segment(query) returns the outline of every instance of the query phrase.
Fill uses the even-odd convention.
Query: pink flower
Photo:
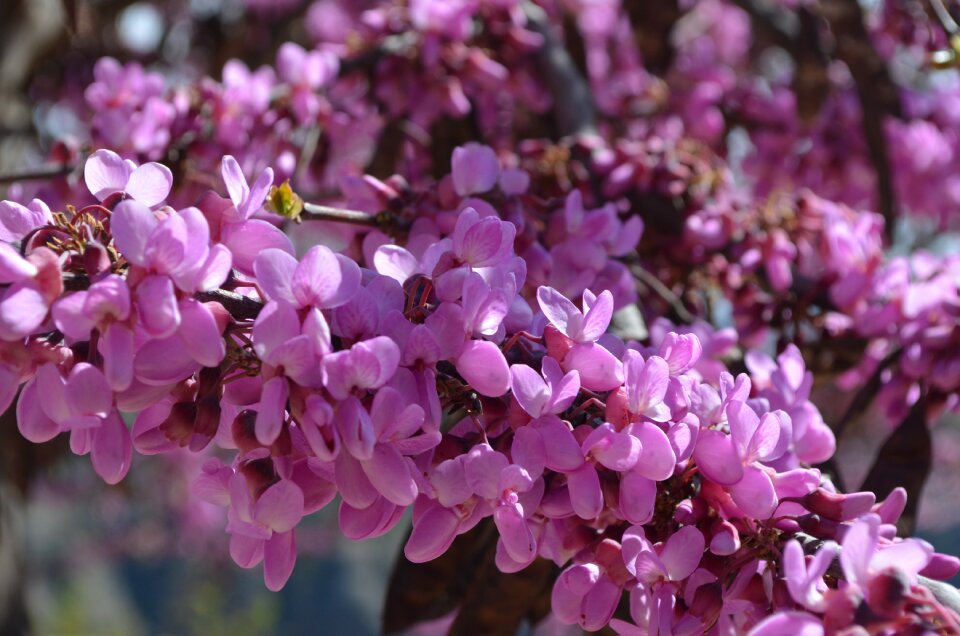
[[[483,193],[492,189],[497,183],[500,172],[498,159],[493,149],[487,146],[472,142],[454,149],[452,157],[452,177],[457,194],[464,196]]]
[[[114,192],[121,192],[148,207],[158,207],[169,195],[173,182],[171,171],[164,165],[152,162],[138,166],[133,161],[125,160],[111,150],[101,149],[93,153],[87,160],[84,167],[84,177],[87,189],[102,202]]]
[[[21,340],[41,327],[47,319],[50,306],[63,290],[63,285],[59,259],[55,253],[45,247],[36,248],[24,259],[9,245],[0,242],[0,284],[13,283],[0,295],[0,340],[13,341]]]
[[[21,240],[28,234],[35,229],[51,223],[53,219],[49,208],[46,203],[38,199],[33,199],[27,206],[11,201],[0,201],[0,241],[10,243]],[[0,268],[4,267],[0,263]]]
[[[266,249],[258,255],[253,265],[259,285],[269,300],[282,300],[297,308],[314,307],[329,309],[345,304],[355,295],[360,287],[361,277],[360,270],[356,263],[343,255],[336,254],[325,246],[313,246],[299,262],[286,251],[278,249]]]
[[[584,313],[564,296],[552,288],[542,286],[537,289],[537,297],[540,308],[551,324],[566,339],[551,344],[550,335],[546,333],[549,353],[552,344],[560,364],[566,370],[576,369],[579,373],[582,386],[591,390],[601,391],[615,389],[623,383],[623,364],[608,350],[596,342],[605,331],[612,317],[613,305],[612,293],[606,291],[597,296],[588,291],[583,294]]]
[[[730,436],[712,429],[701,429],[694,452],[694,456],[704,475],[727,489],[737,504],[748,515],[758,519],[768,519],[777,507],[778,499],[770,473],[761,463],[777,459],[785,453],[791,440],[790,417],[781,411],[770,412],[758,417],[751,407],[741,401],[732,401],[727,406],[726,410],[731,432]]]
[[[254,260],[263,251],[274,247],[291,255],[295,252],[289,238],[279,229],[266,220],[251,218],[261,209],[275,178],[272,169],[268,168],[263,171],[251,187],[247,182],[242,170],[236,160],[227,154],[221,162],[221,174],[229,195],[229,202],[215,195],[209,196],[200,204],[211,225],[213,237],[221,242],[232,254],[234,266],[244,273],[252,276]]]
[[[549,357],[543,357],[542,362],[543,377],[527,365],[518,364],[510,367],[513,396],[528,415],[534,419],[546,414],[558,414],[569,408],[579,392],[580,387],[578,371],[574,370],[564,374],[556,361]]]

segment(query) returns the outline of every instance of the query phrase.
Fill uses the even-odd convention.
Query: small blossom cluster
[[[232,155],[220,160],[225,196],[210,190],[191,208],[165,206],[174,183],[170,170],[158,163],[137,164],[101,149],[85,163],[84,181],[96,204],[54,212],[43,202],[0,204],[0,408],[17,398],[17,423],[25,438],[39,443],[68,432],[73,452],[90,455],[95,471],[110,484],[125,478],[134,455],[216,450],[192,484],[197,496],[226,508],[231,557],[243,568],[262,565],[265,583],[273,591],[285,585],[296,563],[296,529],[301,519],[339,499],[339,524],[345,536],[362,540],[387,533],[412,507],[413,529],[403,551],[415,563],[439,558],[463,534],[489,519],[497,530],[496,566],[515,573],[542,556],[564,569],[552,589],[555,618],[593,631],[609,624],[621,633],[773,633],[783,624],[827,630],[854,625],[951,626],[958,620],[915,577],[948,578],[960,570],[960,560],[935,553],[922,541],[896,539],[892,526],[905,504],[902,490],[878,504],[871,493],[840,494],[813,466],[834,454],[834,436],[808,398],[813,379],[798,349],[789,346],[776,360],[751,353],[748,374],[732,376],[715,357],[730,345],[730,335],[700,327],[681,333],[657,322],[648,341],[623,340],[607,332],[618,300],[610,289],[599,289],[605,264],[633,249],[643,227],[609,207],[585,211],[579,190],[569,194],[538,229],[523,212],[527,173],[501,168],[492,149],[470,144],[454,151],[452,174],[429,193],[400,189],[401,181],[359,180],[348,196],[384,196],[412,216],[409,231],[395,238],[371,229],[343,252],[316,244],[297,258],[290,241],[263,211],[276,177],[268,167],[251,184]],[[842,541],[842,576],[823,577],[837,548],[826,542],[808,566],[794,540]],[[599,250],[573,281],[568,271],[576,247]],[[537,259],[553,261],[545,279],[532,274]],[[630,618],[613,616],[623,594],[629,596]],[[121,413],[137,414],[130,429]]]

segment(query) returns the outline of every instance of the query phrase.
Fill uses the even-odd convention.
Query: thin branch
[[[695,322],[696,318],[684,305],[680,297],[656,277],[640,265],[633,265],[630,270],[638,280],[649,288],[669,304],[672,309],[679,319],[686,323],[691,324]]]
[[[868,407],[876,395],[881,385],[882,373],[897,360],[900,354],[900,349],[895,349],[879,362],[876,368],[870,377],[857,393],[844,413],[834,428],[835,435],[839,438],[850,423]]]
[[[590,87],[566,49],[551,29],[549,21],[543,9],[532,2],[523,2],[523,10],[529,20],[529,28],[543,37],[544,43],[538,53],[538,62],[546,84],[553,98],[556,128],[560,137],[591,133],[595,132],[596,115]]]
[[[374,214],[366,212],[348,209],[331,207],[312,203],[303,203],[303,211],[299,216],[299,220],[312,220],[337,222],[378,228],[388,233],[406,232],[410,225],[409,221],[395,214],[385,211]]]
[[[255,299],[232,292],[218,289],[210,292],[200,292],[195,295],[196,299],[202,302],[207,302],[214,301],[220,303],[231,315],[235,320],[252,320],[256,318],[263,307],[263,303]]]
[[[55,164],[53,165],[43,166],[19,172],[0,174],[0,184],[4,184],[25,181],[49,179],[67,175],[73,172],[77,168],[76,164]]]
[[[889,242],[893,234],[896,210],[892,174],[884,129],[884,118],[890,116],[899,118],[903,115],[899,90],[893,82],[884,59],[876,50],[867,31],[862,10],[858,0],[825,0],[819,4],[821,14],[829,23],[836,40],[836,57],[846,63],[855,83],[862,111],[862,124],[870,160],[876,173],[879,199],[879,210],[885,220],[885,232]]]
[[[794,48],[794,44],[800,32],[800,25],[797,16],[793,13],[776,5],[758,0],[733,0],[733,3],[749,14],[753,23],[771,37],[776,44],[789,52]]]
[[[341,76],[357,70],[370,69],[384,57],[392,55],[401,55],[412,49],[418,38],[416,32],[411,31],[405,33],[387,36],[376,46],[358,53],[341,61],[338,74]]]

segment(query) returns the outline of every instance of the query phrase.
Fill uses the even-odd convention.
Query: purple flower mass
[[[526,620],[536,634],[578,629],[636,636],[960,634],[957,593],[942,582],[960,573],[960,561],[914,536],[918,499],[933,458],[931,427],[960,408],[960,261],[933,233],[956,229],[960,198],[956,67],[955,39],[942,12],[910,11],[896,2],[843,2],[855,28],[825,2],[508,0],[317,0],[294,33],[311,41],[274,43],[276,64],[252,68],[239,59],[182,74],[105,57],[92,66],[92,84],[52,98],[83,125],[82,139],[61,139],[50,154],[64,169],[13,180],[0,206],[0,411],[13,408],[21,437],[38,444],[65,434],[107,484],[120,483],[145,455],[200,459],[173,465],[190,481],[189,496],[223,509],[223,550],[242,568],[261,567],[267,589],[283,589],[295,569],[301,520],[332,505],[343,536],[362,541],[410,524],[399,569],[418,574],[457,571],[456,591],[482,566],[504,589],[476,588],[497,618],[481,617],[470,594],[423,609],[388,600],[384,630],[397,633],[422,622],[455,633],[516,633]],[[859,491],[844,489],[844,436],[862,425],[865,412],[885,440]],[[260,22],[294,20],[298,3],[247,1],[246,10]]]

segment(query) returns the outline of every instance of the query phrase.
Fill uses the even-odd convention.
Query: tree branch
[[[590,87],[567,50],[551,30],[544,10],[532,2],[524,2],[522,6],[529,21],[530,29],[544,37],[544,43],[538,54],[538,62],[549,90],[553,97],[556,127],[559,137],[582,134],[587,134],[595,132],[596,115]]]
[[[77,168],[76,164],[55,164],[53,165],[43,166],[18,172],[0,174],[0,184],[12,183],[21,181],[40,180],[48,179],[67,175],[73,172]]]
[[[823,0],[819,5],[821,15],[828,21],[836,39],[836,57],[846,63],[854,80],[862,111],[862,124],[870,160],[876,173],[880,212],[884,218],[886,235],[889,241],[893,234],[896,210],[891,169],[884,130],[884,118],[888,116],[899,118],[903,116],[899,91],[891,78],[885,62],[872,44],[858,0]]]

